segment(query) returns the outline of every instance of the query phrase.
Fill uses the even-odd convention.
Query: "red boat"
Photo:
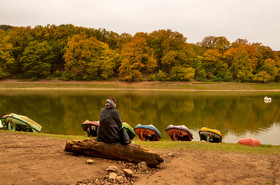
[[[243,139],[242,139],[237,142],[240,144],[251,146],[259,146],[260,144],[260,142],[256,139],[252,137],[247,138]]]
[[[85,120],[81,126],[83,129],[84,132],[85,130],[88,134],[88,137],[96,137],[97,135],[97,130],[99,126],[99,121],[92,121],[86,120],[86,122]]]

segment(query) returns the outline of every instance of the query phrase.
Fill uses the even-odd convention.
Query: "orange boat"
[[[256,139],[252,137],[247,138],[243,139],[242,139],[237,142],[240,144],[251,146],[259,146],[260,144],[260,142]]]
[[[193,136],[190,130],[184,125],[175,126],[173,125],[169,125],[166,130],[167,134],[170,136],[173,141],[179,141],[177,140],[186,141],[191,141],[193,138]]]
[[[146,140],[155,141],[159,141],[161,137],[161,133],[157,130],[157,128],[152,125],[144,125],[138,124],[134,129],[135,132],[139,137],[142,141],[148,141]]]

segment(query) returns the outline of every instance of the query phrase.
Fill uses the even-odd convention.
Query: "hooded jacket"
[[[106,100],[105,108],[102,109],[100,113],[100,118],[99,122],[100,124],[97,133],[97,141],[105,142],[107,143],[120,142],[120,133],[122,126],[122,122],[121,120],[119,111],[115,109],[115,106],[111,102],[109,103],[108,104]]]

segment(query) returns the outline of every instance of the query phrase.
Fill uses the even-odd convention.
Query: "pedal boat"
[[[21,131],[38,133],[41,131],[42,127],[41,125],[29,118],[25,116],[16,114],[14,113],[10,113],[12,114],[4,115],[2,118],[1,122],[3,126],[3,130],[17,131]]]
[[[221,132],[215,129],[212,129],[204,127],[202,128],[201,128],[199,132],[200,140],[201,141],[203,140],[209,142],[218,143],[222,142],[222,137]]]
[[[97,131],[99,127],[99,121],[91,121],[87,120],[83,122],[81,126],[83,129],[84,132],[85,130],[88,134],[88,137],[96,137],[97,135]],[[125,130],[128,134],[131,140],[132,139],[136,136],[136,135],[133,129],[130,125],[125,122],[123,122],[122,125]]]
[[[169,125],[166,130],[168,136],[169,135],[173,141],[191,141],[193,139],[193,135],[189,129],[184,125]]]
[[[148,141],[146,140],[155,141],[159,141],[161,138],[161,134],[159,130],[158,132],[158,129],[151,124],[152,125],[144,125],[138,124],[134,129],[135,132],[139,137],[142,141]]]
[[[134,130],[128,123],[124,122],[122,124],[123,129],[124,128],[128,135],[131,140],[136,136],[136,134]]]
[[[81,126],[84,132],[85,131],[86,131],[88,135],[88,137],[95,137],[97,136],[97,132],[99,125],[99,121],[91,121],[87,120],[83,122]]]

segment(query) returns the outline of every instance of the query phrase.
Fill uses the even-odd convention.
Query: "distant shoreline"
[[[225,92],[239,92],[237,91],[244,92],[249,91],[256,92],[280,92],[280,83],[269,83],[265,84],[257,83],[249,83],[227,82],[173,82],[167,81],[163,82],[159,81],[146,81],[130,83],[121,81],[63,81],[55,79],[51,80],[29,81],[16,80],[12,79],[6,80],[0,80],[0,90],[32,90],[36,91],[43,90],[93,90],[101,91],[103,90],[136,91],[165,91],[167,92],[172,91],[181,92],[194,91]]]

